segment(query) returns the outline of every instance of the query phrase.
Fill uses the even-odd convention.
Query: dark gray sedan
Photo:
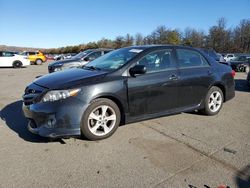
[[[75,68],[80,67],[97,58],[113,50],[111,49],[88,49],[74,56],[69,59],[61,60],[53,62],[48,65],[48,72],[50,73],[59,71],[71,68]]]
[[[233,98],[235,94],[234,73],[231,67],[217,62],[198,50],[186,47],[166,45],[167,46],[136,46],[118,49],[94,60],[81,68],[68,70],[45,75],[37,79],[26,88],[23,97],[23,111],[29,122],[28,129],[32,132],[42,136],[55,138],[60,137],[78,136],[82,135],[91,140],[96,140],[106,138],[112,135],[116,130],[120,124],[129,123],[187,111],[199,110],[208,115],[215,115],[221,110],[223,103]]]

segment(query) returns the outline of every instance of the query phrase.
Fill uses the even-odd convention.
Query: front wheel
[[[35,63],[37,64],[35,65],[41,65],[42,64],[42,60],[41,59],[37,59]]]
[[[21,68],[22,66],[22,62],[18,61],[14,61],[16,62],[13,62],[13,67],[16,68]]]
[[[204,102],[205,102],[205,107],[204,105],[203,113],[207,115],[215,115],[219,112],[222,107],[224,99],[223,94],[223,93],[219,87],[214,86],[212,87],[211,87],[207,94],[207,95]]]
[[[81,134],[90,140],[98,140],[106,138],[110,136],[115,132],[118,127],[120,123],[120,117],[121,117],[119,108],[118,107],[114,102],[108,99],[102,98],[101,98],[93,100],[86,110],[83,116],[81,126]]]

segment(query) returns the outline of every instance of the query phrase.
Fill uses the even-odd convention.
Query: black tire
[[[204,103],[204,110],[203,108],[202,113],[204,113],[206,115],[210,116],[218,114],[221,109],[223,105],[224,100],[224,96],[222,91],[219,87],[215,86],[212,86],[209,90],[206,96]],[[214,112],[210,106],[209,108],[209,103],[212,103],[211,99],[211,95],[214,93],[218,93],[217,92],[220,94],[221,100],[220,98],[221,102],[219,107],[219,104],[217,107],[215,104],[216,108],[214,108]],[[216,99],[215,101],[217,101]]]
[[[22,66],[22,62],[20,61],[14,61],[13,64],[13,68],[21,68]]]
[[[120,124],[121,115],[120,112],[119,107],[111,100],[104,98],[99,98],[92,101],[84,113],[82,118],[81,127],[81,132],[83,136],[90,140],[98,140],[107,138],[111,136],[116,130]],[[90,128],[92,128],[97,125],[98,129],[97,127],[96,132],[99,130],[105,132],[104,130],[104,126],[103,129],[101,123],[98,125],[96,124],[100,121],[101,122],[102,120],[93,120],[95,119],[90,120],[89,118],[91,118],[90,115],[92,113],[98,111],[97,109],[101,108],[101,106],[107,106],[109,107],[106,113],[105,113],[107,117],[108,110],[112,109],[116,116],[116,120],[108,120],[105,125],[107,125],[109,121],[110,125],[109,124],[110,130],[108,133],[103,135],[97,135],[91,132]],[[95,124],[91,127],[91,122]],[[103,115],[98,114],[100,115],[98,117]]]
[[[35,62],[36,65],[42,65],[43,61],[41,59],[37,59]]]

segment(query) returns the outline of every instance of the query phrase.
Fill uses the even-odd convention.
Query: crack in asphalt
[[[182,172],[183,172],[191,168],[196,164],[204,160],[209,159],[210,159],[220,164],[224,167],[240,175],[241,174],[240,169],[222,160],[215,158],[217,157],[212,156],[223,149],[223,148],[228,146],[234,143],[236,141],[231,141],[215,151],[209,154],[196,148],[191,145],[180,140],[159,130],[154,127],[143,124],[141,124],[145,127],[149,128],[162,135],[176,141],[177,142],[184,145],[194,151],[202,155],[204,158],[201,159],[196,161],[189,166],[178,171],[172,175],[160,182],[155,185],[154,187],[156,187],[166,182],[171,178]]]

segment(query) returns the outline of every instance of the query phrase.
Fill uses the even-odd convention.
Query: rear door
[[[206,95],[208,88],[213,81],[213,72],[210,65],[203,55],[199,52],[195,50],[182,48],[177,48],[176,51],[178,65],[179,75],[179,80],[177,85],[178,89],[178,107],[183,108],[193,107],[199,105]]]
[[[147,54],[138,61],[137,64],[146,66],[147,70],[145,74],[134,77],[128,77],[128,95],[130,116],[139,116],[141,115],[159,113],[165,111],[171,110],[175,108],[177,101],[177,87],[176,89],[177,70],[176,65],[174,61],[173,54],[173,49],[169,48],[170,49],[156,50]]]

